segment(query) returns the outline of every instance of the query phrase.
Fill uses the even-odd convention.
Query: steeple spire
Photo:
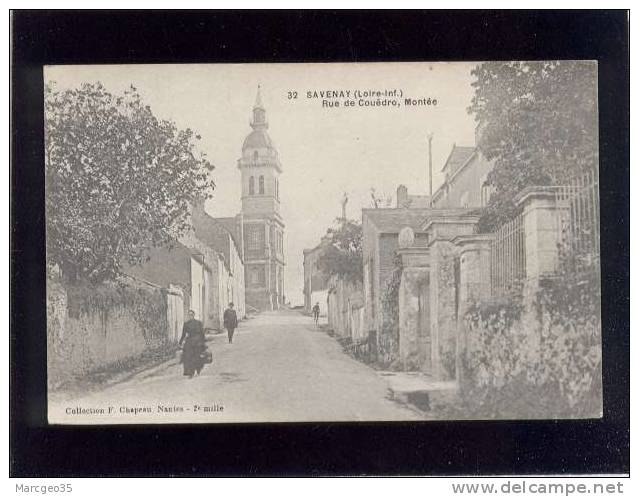
[[[253,118],[250,126],[254,129],[263,128],[268,128],[268,124],[266,118],[266,112],[262,102],[261,91],[261,85],[258,84],[257,90],[256,99],[253,109]]]
[[[262,85],[258,84],[256,98],[254,109],[257,108],[264,108],[263,105],[261,95],[261,86]]]

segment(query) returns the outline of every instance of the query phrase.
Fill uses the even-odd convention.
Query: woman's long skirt
[[[192,377],[196,372],[199,374],[204,366],[204,362],[202,355],[205,349],[205,345],[203,341],[198,339],[187,339],[184,344],[182,356],[182,360],[184,371],[184,376]]]

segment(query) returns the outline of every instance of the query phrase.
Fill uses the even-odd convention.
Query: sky
[[[249,123],[259,83],[269,123],[269,134],[279,153],[283,171],[280,181],[281,213],[285,223],[285,250],[287,265],[285,272],[285,295],[294,305],[303,302],[303,249],[314,247],[340,214],[343,195],[348,194],[347,217],[361,220],[361,209],[371,207],[371,187],[380,198],[391,198],[394,207],[396,186],[406,185],[410,194],[428,194],[428,134],[432,132],[433,190],[444,180],[440,172],[453,145],[470,146],[474,144],[474,118],[466,112],[473,94],[471,69],[478,63],[400,63],[113,65],[87,66],[49,66],[45,68],[45,82],[55,81],[58,88],[75,88],[86,82],[101,82],[109,92],[118,94],[133,84],[157,117],[174,121],[181,128],[191,128],[203,137],[197,144],[215,166],[213,174],[216,185],[213,198],[205,207],[212,216],[233,216],[240,211],[240,171],[236,168],[243,140],[251,130]],[[391,98],[400,102],[400,106],[360,106],[354,92],[391,91]],[[322,96],[314,98],[320,91],[351,92],[348,98],[326,98],[327,102],[339,101],[340,107],[322,107]],[[403,99],[437,99],[437,105],[406,106]],[[345,107],[345,100],[352,100],[356,105]],[[403,96],[392,97],[392,90]],[[374,95],[363,100],[376,101]]]

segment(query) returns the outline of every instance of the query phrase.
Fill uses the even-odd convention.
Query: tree
[[[189,205],[197,199],[210,197],[214,184],[209,174],[213,167],[204,154],[196,149],[195,142],[201,138],[189,129],[179,130],[173,122],[156,118],[133,86],[121,95],[111,95],[101,84],[85,84],[77,89],[58,91],[50,84],[45,90],[45,162],[46,180],[47,262],[58,264],[64,275],[72,279],[83,278],[96,282],[115,277],[120,273],[122,263],[136,264],[146,260],[148,248],[168,243],[187,229]]]
[[[359,222],[342,218],[337,218],[337,228],[329,228],[327,231],[327,241],[318,261],[318,267],[320,271],[329,276],[335,275],[346,280],[354,283],[361,282],[363,278],[362,245],[362,227]]]
[[[597,78],[596,63],[587,61],[546,61],[542,62],[488,62],[478,65],[471,73],[477,78],[473,85],[475,93],[468,111],[474,114],[480,131],[477,145],[487,159],[494,160],[494,168],[486,180],[493,190],[488,208],[480,221],[480,230],[491,231],[518,212],[512,198],[527,186],[542,186],[561,183],[571,177],[596,168],[598,163]]]

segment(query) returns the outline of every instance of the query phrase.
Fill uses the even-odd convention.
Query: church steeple
[[[258,84],[255,102],[252,109],[251,130],[242,145],[242,154],[237,163],[241,172],[242,190],[242,212],[241,220],[244,243],[245,279],[246,304],[259,309],[276,309],[284,303],[283,274],[285,265],[284,246],[284,222],[280,214],[280,198],[279,179],[282,169],[276,148],[268,134],[266,112],[262,101],[261,88]]]
[[[255,103],[253,107],[253,118],[251,124],[250,124],[253,129],[264,128],[268,128],[268,123],[266,119],[266,112],[262,102],[261,95],[261,86],[258,84],[256,99]]]

